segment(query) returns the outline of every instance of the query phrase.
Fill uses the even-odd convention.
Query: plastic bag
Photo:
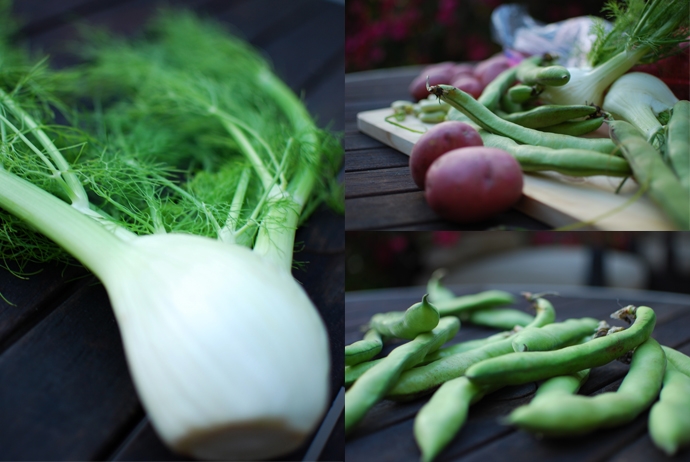
[[[586,56],[596,36],[590,32],[593,24],[593,18],[584,16],[572,18],[552,24],[544,24],[533,19],[529,14],[525,6],[518,4],[507,4],[497,7],[492,14],[492,38],[503,47],[506,52],[518,52],[524,55],[530,55],[548,53],[557,55],[559,64],[569,67],[589,67]],[[611,23],[604,21],[605,27],[610,28]]]

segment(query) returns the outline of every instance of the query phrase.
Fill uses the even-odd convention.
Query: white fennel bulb
[[[602,109],[613,114],[614,118],[626,120],[639,129],[645,136],[647,140],[651,140],[664,128],[656,116],[661,112],[672,109],[678,99],[664,82],[658,78],[650,74],[639,72],[632,72],[622,76],[612,84],[604,100]]]
[[[296,449],[317,424],[327,405],[329,362],[328,338],[320,316],[304,291],[287,272],[278,269],[245,247],[224,245],[212,239],[189,235],[164,234],[139,237],[131,242],[128,250],[118,264],[112,264],[102,279],[108,291],[119,325],[131,372],[143,404],[160,436],[174,449],[199,458],[222,459],[270,458]]]

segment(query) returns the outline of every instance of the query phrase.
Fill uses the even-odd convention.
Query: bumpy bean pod
[[[498,107],[502,97],[508,89],[516,81],[516,67],[511,67],[501,73],[491,82],[486,86],[477,101],[486,108],[491,111],[496,111]],[[541,56],[533,56],[525,59],[523,62],[541,62]]]
[[[598,117],[590,119],[577,121],[567,121],[562,123],[541,128],[542,131],[553,133],[563,134],[573,136],[579,136],[590,133],[598,129],[603,124],[604,118],[602,117]]]
[[[526,328],[518,332],[513,338],[513,348],[515,352],[532,351],[548,351],[564,345],[570,345],[582,339],[583,337],[594,334],[599,324],[598,320],[586,317],[578,319],[569,319],[563,322],[549,324],[543,327],[537,328]]]
[[[553,171],[571,176],[582,177],[600,175],[619,177],[629,176],[632,172],[628,163],[625,159],[607,154],[583,149],[554,149],[537,146],[519,144],[509,138],[491,133],[481,128],[478,131],[485,146],[502,149],[513,155],[520,164],[522,170],[526,172]]]
[[[568,83],[570,79],[570,73],[565,67],[557,65],[542,67],[530,62],[524,62],[517,66],[518,67],[516,76],[518,80],[528,85],[534,85],[536,84],[552,86],[562,86]]]
[[[462,376],[471,365],[487,359],[492,358],[512,352],[512,341],[510,337],[505,339],[489,343],[481,347],[443,358],[429,364],[405,371],[387,396],[391,399],[398,400],[409,400],[430,393],[446,381]],[[530,326],[538,327],[553,322],[555,315],[550,304],[541,303],[536,306],[538,312]]]
[[[651,406],[658,395],[661,386],[666,364],[664,353],[659,344],[653,338],[649,338],[637,347],[633,355],[629,371],[616,392],[606,392],[593,397],[557,394],[550,399],[544,399],[516,409],[507,417],[507,422],[534,433],[546,436],[560,437],[586,434],[601,428],[608,428],[628,423]]]
[[[351,430],[377,402],[381,400],[397,381],[402,372],[414,366],[421,361],[428,352],[437,349],[456,334],[460,326],[459,320],[454,317],[445,317],[440,320],[437,327],[432,331],[418,335],[415,339],[394,349],[389,355],[366,372],[350,387],[345,396],[345,426],[346,432]]]
[[[520,310],[508,308],[489,308],[460,313],[459,317],[461,321],[471,324],[498,329],[512,329],[516,326],[525,327],[534,321],[534,316]]]
[[[615,145],[610,139],[598,138],[580,138],[567,135],[548,133],[526,128],[503,119],[493,113],[475,100],[468,94],[449,85],[439,85],[428,88],[430,91],[464,114],[474,122],[486,130],[512,139],[520,143],[559,149],[569,148],[590,150],[608,154],[614,151]]]
[[[673,168],[681,183],[686,190],[690,191],[690,101],[684,100],[680,100],[674,106],[672,115],[668,124],[667,139],[667,146],[669,158]]]
[[[672,363],[675,368],[686,375],[690,377],[690,357],[676,350],[666,346],[662,346],[666,355],[668,362]]]
[[[468,368],[465,373],[470,380],[481,385],[493,383],[508,385],[521,384],[541,380],[560,375],[566,375],[585,369],[601,366],[614,360],[641,344],[650,336],[655,324],[656,318],[654,311],[648,307],[636,307],[630,306],[623,309],[635,315],[635,322],[628,328],[606,336],[597,338],[583,344],[565,347],[554,351],[515,352],[483,361]]]
[[[526,102],[536,97],[540,94],[543,87],[538,86],[520,85],[515,85],[509,89],[507,93],[509,98],[515,103],[521,104]]]
[[[367,361],[377,355],[382,349],[383,341],[379,332],[374,329],[370,329],[365,334],[363,340],[358,341],[346,346],[345,347],[345,365],[353,365]]]
[[[446,269],[437,269],[432,274],[427,283],[427,291],[429,302],[436,304],[443,301],[452,299],[456,297],[454,293],[443,285],[441,281],[446,274]]]
[[[486,394],[495,391],[498,387],[483,387],[472,384],[464,377],[459,377],[443,384],[433,395],[429,402],[420,409],[414,421],[414,433],[415,439],[422,452],[422,461],[430,462],[449,444],[465,423],[470,405],[478,401]]]
[[[511,304],[515,301],[515,297],[509,292],[497,290],[489,290],[474,294],[461,296],[436,302],[435,305],[441,316],[459,315],[461,312],[480,309],[489,308]]]
[[[380,362],[386,358],[380,358],[369,361],[366,361],[361,363],[350,366],[345,366],[345,387],[348,388],[368,370],[370,369]]]
[[[501,115],[501,117],[508,121],[522,126],[528,128],[541,128],[555,125],[583,117],[591,116],[597,112],[597,108],[593,106],[583,105],[543,105],[526,111],[516,113]]]
[[[690,445],[690,378],[675,368],[671,362],[667,361],[667,365],[659,400],[651,408],[648,420],[648,428],[649,434],[654,444],[669,456],[675,455],[678,450]]]
[[[555,400],[558,395],[572,395],[578,392],[581,387],[588,378],[590,373],[590,369],[586,369],[572,374],[554,377],[544,381],[537,390],[533,399],[528,405],[537,404],[544,401],[550,401]]]
[[[428,302],[428,295],[424,295],[422,301],[413,305],[404,312],[396,312],[380,313],[373,316],[370,321],[369,327],[379,332],[382,336],[407,339],[412,339],[421,333],[431,331],[439,322],[440,317],[439,312],[434,305]]]
[[[687,191],[683,188],[680,182],[653,146],[647,142],[639,131],[629,123],[621,120],[609,121],[611,137],[619,147],[632,169],[634,178],[641,187],[646,187],[649,195],[666,213],[680,229],[690,229],[690,198]]]
[[[515,332],[511,330],[498,333],[485,338],[470,340],[454,344],[447,347],[443,347],[436,351],[428,354],[419,365],[425,365],[445,357],[482,347],[488,344],[514,336]]]

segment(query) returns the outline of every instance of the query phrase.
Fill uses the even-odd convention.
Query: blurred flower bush
[[[446,61],[476,61],[484,59],[500,51],[500,46],[491,40],[490,21],[492,10],[503,3],[516,3],[516,1],[492,0],[346,0],[346,72]],[[537,20],[548,23],[583,15],[600,13],[604,0],[587,0],[554,2],[550,0],[532,0],[520,2],[527,4],[531,15]]]

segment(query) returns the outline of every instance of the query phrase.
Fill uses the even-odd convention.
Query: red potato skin
[[[427,98],[430,93],[426,90],[427,80],[427,75],[429,78],[429,85],[450,84],[453,74],[453,66],[444,66],[437,68],[422,73],[412,81],[409,87],[409,92],[414,99],[418,101]]]
[[[451,85],[469,94],[476,99],[480,96],[483,91],[485,87],[478,79],[472,76],[466,75],[462,75],[453,81],[452,81]]]
[[[450,151],[436,160],[427,171],[425,196],[428,204],[441,218],[460,223],[469,223],[482,221],[513,206],[521,197],[523,182],[522,172],[518,163],[510,154],[500,149],[485,147],[467,147]]]
[[[477,64],[475,71],[475,77],[477,77],[484,87],[486,86],[492,81],[502,72],[510,67],[510,64],[507,57],[501,54],[502,55],[496,55]]]
[[[410,169],[412,177],[414,181],[420,189],[425,189],[425,180],[427,171],[432,163],[441,156],[448,152],[459,148],[471,146],[483,146],[482,140],[479,134],[473,127],[466,123],[455,121],[447,121],[438,124],[428,130],[414,145],[410,155]]]

